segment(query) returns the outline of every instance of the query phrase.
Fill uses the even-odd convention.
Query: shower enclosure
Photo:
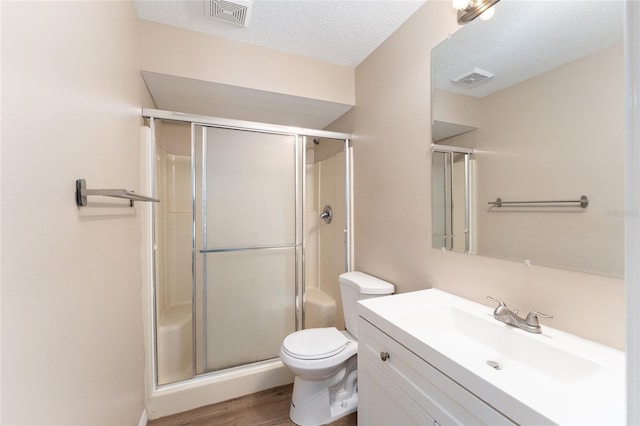
[[[439,145],[432,145],[432,167],[431,174],[432,196],[432,247],[442,249],[468,253],[473,252],[473,193],[473,182],[472,151],[469,149]]]
[[[305,291],[311,287],[330,297],[339,297],[337,276],[350,268],[349,162],[348,135],[338,133],[180,114],[155,110],[144,110],[151,130],[152,191],[162,202],[153,207],[152,258],[154,262],[153,297],[154,388],[161,389],[167,385],[221,378],[232,381],[246,375],[250,368],[280,367],[278,356],[280,346],[285,336],[306,326]],[[326,225],[320,218],[324,204],[333,203],[333,221]],[[336,317],[334,323],[339,326],[342,318]]]

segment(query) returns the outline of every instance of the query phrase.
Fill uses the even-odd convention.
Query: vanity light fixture
[[[485,11],[486,12],[481,13],[479,17],[480,19],[485,21],[490,19],[494,16],[495,12],[495,6],[492,6]]]
[[[494,5],[500,0],[453,0],[453,7],[457,9],[457,22],[460,24],[465,24],[470,22],[479,16],[483,20],[488,20],[495,14],[495,9]]]

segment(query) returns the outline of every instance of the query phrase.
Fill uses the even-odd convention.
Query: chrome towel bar
[[[76,182],[76,203],[78,207],[87,206],[87,196],[105,196],[126,199],[130,201],[130,205],[133,206],[133,201],[154,202],[160,202],[160,200],[153,198],[137,194],[133,192],[123,189],[87,189],[85,179],[78,179]]]
[[[504,201],[500,198],[497,198],[496,201],[491,201],[487,204],[497,207],[502,207],[508,205],[536,204],[538,205],[543,204],[550,204],[548,205],[558,204],[579,203],[581,208],[586,208],[589,203],[588,197],[586,195],[582,195],[579,200],[558,200],[536,201]]]

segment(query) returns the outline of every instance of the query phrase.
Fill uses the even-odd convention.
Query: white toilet
[[[348,272],[339,276],[345,321],[347,330],[340,331],[334,327],[306,329],[292,333],[285,338],[280,350],[280,357],[283,363],[295,376],[290,415],[291,421],[302,426],[312,426],[326,424],[355,411],[357,407],[357,314],[356,309],[357,301],[392,294],[395,288],[392,284],[361,272]]]

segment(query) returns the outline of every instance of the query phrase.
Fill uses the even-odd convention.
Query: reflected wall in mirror
[[[471,253],[621,278],[624,270],[624,92],[622,32],[623,28],[623,3],[619,1],[532,1],[503,0],[497,6],[494,18],[488,21],[477,20],[462,28],[432,50],[432,117],[433,143],[473,150],[475,199],[471,204]],[[506,201],[578,200],[582,194],[589,197],[589,206],[582,209],[579,204],[526,204],[497,207],[487,204],[499,197]],[[442,243],[442,230],[433,225],[433,247],[464,251],[464,245],[454,244],[451,248]],[[441,169],[432,167],[432,184],[441,178]],[[437,199],[432,206],[434,219],[442,215]]]

